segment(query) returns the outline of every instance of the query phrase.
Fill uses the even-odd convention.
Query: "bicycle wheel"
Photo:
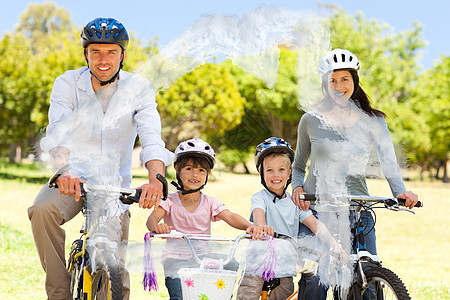
[[[371,268],[364,271],[369,286],[365,289],[358,283],[354,283],[349,292],[348,299],[353,300],[363,299],[364,300],[380,300],[384,299],[388,300],[392,299],[401,300],[409,300],[411,299],[405,286],[399,277],[395,273],[388,269],[380,267]]]
[[[81,267],[82,263],[81,251],[83,240],[77,240],[73,242],[69,255],[68,265],[68,269],[70,276],[70,292],[73,296],[72,298],[77,300],[82,299],[82,286],[83,276]]]
[[[114,300],[122,300],[122,285],[120,268],[116,261],[113,259],[113,255],[108,255],[106,259],[106,266],[97,271],[92,281],[92,299],[97,300],[111,299]]]

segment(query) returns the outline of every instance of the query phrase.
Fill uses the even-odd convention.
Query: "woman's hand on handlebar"
[[[136,189],[141,189],[142,191],[139,202],[139,207],[146,209],[151,209],[154,205],[156,209],[157,208],[161,199],[163,195],[163,186],[161,182],[154,177],[149,179],[149,183],[141,186]]]
[[[273,236],[274,235],[274,231],[273,227],[266,225],[263,225],[259,226],[250,226],[246,229],[246,233],[248,234],[252,234],[252,238],[253,240],[257,240],[269,235],[269,236]]]
[[[396,199],[397,198],[401,199],[405,199],[405,207],[407,207],[411,209],[413,209],[415,205],[418,201],[418,195],[414,193],[411,191],[406,191],[401,194],[397,195]]]
[[[81,190],[80,183],[84,183],[86,182],[77,177],[68,173],[64,173],[59,176],[55,181],[58,187],[60,195],[61,194],[67,195],[70,196],[74,196],[75,194],[75,201],[79,201],[81,197]]]
[[[303,191],[303,187],[299,186],[300,187],[297,187],[293,190],[292,199],[295,205],[299,207],[301,211],[302,209],[303,211],[307,210],[310,206],[310,202],[308,201],[301,200],[300,201],[299,196],[306,193]]]

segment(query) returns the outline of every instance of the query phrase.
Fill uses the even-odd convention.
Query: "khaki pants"
[[[245,274],[243,279],[238,289],[237,296],[237,300],[259,300],[260,298],[264,282],[262,278]],[[286,300],[294,291],[293,277],[281,277],[280,280],[280,285],[270,292],[268,298],[270,300]]]
[[[40,191],[35,200],[32,206],[28,208],[28,215],[30,220],[35,243],[42,266],[46,274],[45,286],[48,298],[49,300],[68,299],[72,299],[69,289],[70,287],[70,276],[66,268],[65,249],[65,232],[60,226],[74,218],[81,210],[83,205],[82,201],[76,202],[73,196],[61,195],[57,189],[49,188],[46,184]],[[122,234],[121,239],[123,241],[128,239],[130,212],[127,211],[121,215]],[[123,299],[129,299],[130,289],[129,273],[124,269],[122,273],[123,291]],[[124,253],[120,253],[120,260],[123,264],[125,261],[126,250]]]

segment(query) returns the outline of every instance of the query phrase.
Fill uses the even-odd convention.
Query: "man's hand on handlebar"
[[[146,209],[151,209],[154,205],[156,209],[157,208],[161,199],[163,195],[163,186],[161,182],[155,177],[151,177],[148,184],[145,184],[138,188],[142,190],[142,191],[139,202],[139,207]]]
[[[56,183],[58,187],[60,194],[64,194],[70,196],[76,195],[75,196],[75,201],[79,201],[81,197],[81,190],[80,183],[84,183],[86,182],[77,177],[68,173],[63,173],[65,174],[61,174],[56,180]]]
[[[396,199],[397,198],[401,199],[405,199],[405,207],[407,207],[412,210],[418,201],[418,195],[414,193],[411,191],[406,191],[401,194],[397,195]]]
[[[301,186],[297,187],[293,190],[292,199],[295,205],[297,206],[303,211],[307,210],[310,206],[310,202],[308,201],[301,200],[300,201],[299,196],[306,193],[303,191],[303,187],[299,187]]]

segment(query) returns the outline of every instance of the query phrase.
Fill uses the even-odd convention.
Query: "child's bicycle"
[[[192,256],[190,260],[185,262],[188,267],[181,268],[178,272],[182,288],[183,299],[202,299],[229,300],[232,298],[237,279],[239,275],[237,262],[234,261],[235,255],[239,242],[245,239],[251,239],[251,234],[243,234],[234,239],[208,235],[190,234],[185,234],[173,230],[169,233],[165,234],[156,234],[152,232],[147,233],[145,239],[150,240],[158,238],[184,240]],[[207,254],[203,256],[198,254],[198,249],[195,244],[197,242],[210,242],[208,241],[232,243],[227,254],[224,254],[219,257]],[[153,289],[150,286],[149,290]]]
[[[372,300],[390,299],[407,300],[411,299],[407,290],[404,284],[396,274],[387,268],[383,267],[377,256],[369,253],[366,248],[365,237],[364,232],[369,232],[375,225],[371,228],[366,225],[362,219],[363,214],[373,214],[375,220],[376,215],[373,208],[384,208],[395,211],[408,211],[412,213],[415,212],[405,207],[405,200],[396,198],[388,198],[365,196],[351,196],[345,196],[347,203],[329,204],[335,206],[356,206],[361,209],[358,215],[355,226],[356,232],[355,238],[357,247],[355,253],[350,255],[353,267],[353,276],[351,287],[346,291],[342,290],[338,287],[333,288],[332,293],[327,297],[337,300],[345,299],[350,300]],[[300,254],[301,251],[312,252],[316,251],[312,249],[306,249],[300,245],[297,245],[297,241],[289,237],[278,234],[274,237],[290,240]],[[317,199],[314,194],[301,195],[301,200],[314,201]],[[266,291],[263,290],[262,297],[269,292],[271,288],[277,286],[269,282],[265,285]],[[297,295],[297,291],[287,299],[293,300],[300,299],[306,299],[304,295]],[[422,207],[423,203],[419,201],[414,207]],[[313,271],[309,276],[315,275]],[[301,273],[305,268],[298,272]]]
[[[91,213],[92,205],[85,199],[89,193],[96,192],[104,193],[116,199],[120,199],[122,203],[127,204],[138,203],[140,198],[141,190],[137,189],[125,189],[108,186],[85,184],[81,183],[81,199],[83,202],[82,212],[84,217],[84,223],[80,229],[81,237],[73,242],[69,253],[68,264],[68,270],[71,277],[70,291],[74,299],[81,300],[107,299],[122,299],[122,292],[121,269],[118,263],[117,251],[119,246],[117,242],[110,239],[106,233],[108,222],[108,208],[101,209],[97,216],[103,221],[94,224]],[[70,166],[66,165],[57,171],[49,180],[48,186],[52,188],[57,188],[56,181],[60,175],[69,170]],[[163,185],[163,199],[167,198],[168,189],[166,180],[162,175],[158,174],[157,179],[161,181]],[[88,248],[94,251],[87,251]]]

